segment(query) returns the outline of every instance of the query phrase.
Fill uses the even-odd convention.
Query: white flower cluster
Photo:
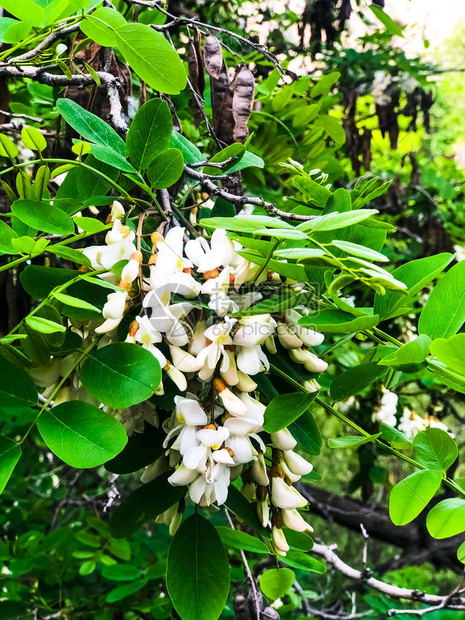
[[[433,416],[427,415],[423,417],[419,416],[416,412],[411,410],[407,407],[403,407],[403,412],[399,422],[396,416],[398,401],[398,395],[384,388],[382,388],[383,394],[381,398],[380,406],[375,408],[371,419],[376,422],[384,423],[401,431],[409,440],[413,440],[417,433],[428,428],[439,428],[449,433],[447,426]]]
[[[203,506],[220,506],[227,500],[229,484],[241,476],[243,495],[256,502],[257,512],[263,525],[272,527],[272,536],[277,553],[284,554],[289,549],[282,530],[283,526],[299,531],[313,530],[297,510],[306,507],[308,501],[291,485],[312,470],[312,465],[294,451],[297,442],[287,428],[269,436],[263,430],[265,406],[256,397],[257,384],[252,377],[270,368],[268,356],[277,353],[277,342],[286,350],[291,360],[311,372],[323,372],[328,366],[310,349],[322,343],[324,335],[298,325],[300,314],[293,308],[274,315],[266,314],[241,316],[241,312],[261,299],[255,287],[242,285],[268,281],[282,284],[277,274],[264,270],[239,255],[240,244],[231,241],[223,229],[215,230],[209,242],[204,237],[188,240],[182,227],[171,228],[164,237],[158,232],[152,234],[152,252],[143,271],[142,254],[136,245],[136,235],[122,220],[124,213],[116,202],[112,210],[113,226],[106,236],[106,245],[89,247],[84,250],[94,269],[109,270],[119,261],[126,261],[119,282],[111,271],[99,276],[116,284],[121,290],[110,293],[103,309],[104,322],[94,330],[109,342],[116,337],[116,329],[129,309],[140,304],[140,313],[130,325],[126,341],[141,345],[153,354],[168,377],[184,395],[174,397],[174,413],[161,424],[165,431],[164,454],[143,472],[142,481],[147,482],[164,472],[171,471],[170,484],[188,487],[190,499]],[[158,517],[174,531],[180,524],[182,508],[179,504]],[[309,393],[320,388],[315,379],[304,382]],[[132,420],[127,426],[130,431],[143,429]],[[113,412],[120,419],[130,416],[130,412]],[[163,381],[157,393],[164,394]]]

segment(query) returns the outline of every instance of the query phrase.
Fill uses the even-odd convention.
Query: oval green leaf
[[[104,347],[88,358],[83,365],[81,372],[81,379],[85,387],[91,395],[106,405],[118,409],[123,409],[135,405],[148,399],[158,387],[161,379],[161,371],[159,363],[149,351],[137,345],[129,343],[115,343]]]
[[[148,178],[153,189],[163,189],[171,186],[182,176],[184,169],[184,160],[181,151],[177,149],[167,149],[154,158],[147,172]]]
[[[430,510],[427,516],[426,522],[427,528],[431,536],[437,539],[442,539],[456,535],[465,531],[465,500],[458,498],[450,498],[440,502]]]
[[[115,456],[122,451],[127,442],[127,436],[124,426],[110,414],[106,413],[92,404],[81,401],[67,401],[43,413],[38,421],[38,429],[43,439],[52,452],[71,467],[90,468],[101,465]]]
[[[181,525],[171,544],[168,556],[166,581],[168,592],[174,607],[183,620],[217,620],[221,615],[225,607],[229,591],[229,564],[225,549],[217,532],[211,523],[199,515],[195,513]]]
[[[49,233],[68,235],[74,233],[74,224],[70,216],[61,209],[46,202],[26,199],[19,199],[13,203],[11,208],[16,217],[29,226],[36,229]]]
[[[284,596],[295,581],[295,574],[291,569],[283,568],[277,569],[270,569],[264,572],[260,577],[259,585],[266,597],[273,601]]]
[[[418,516],[431,500],[441,485],[442,477],[441,472],[425,470],[415,472],[397,484],[391,491],[389,503],[389,511],[390,517],[394,524],[398,526],[402,526],[409,523]]]

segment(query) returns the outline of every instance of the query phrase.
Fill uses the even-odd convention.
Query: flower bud
[[[284,509],[282,512],[283,521],[285,526],[292,530],[299,532],[303,532],[307,531],[312,532],[315,530],[310,526],[296,509]]]
[[[226,386],[224,382],[220,379],[214,379],[213,384],[214,388],[219,394],[219,396],[225,408],[228,412],[234,416],[245,416],[247,412],[247,408],[245,404],[234,394]]]
[[[265,462],[263,454],[259,454],[256,460],[252,464],[252,476],[255,482],[260,485],[265,487],[269,484],[269,480],[267,472],[267,468]]]
[[[179,370],[183,372],[197,372],[201,367],[201,363],[192,355],[179,347],[170,344],[169,348],[172,361],[175,367]]]
[[[302,347],[302,342],[297,336],[289,327],[286,323],[279,323],[277,330],[278,338],[281,345],[286,349],[293,349]]]
[[[269,504],[267,500],[263,501],[258,501],[256,506],[257,510],[257,516],[263,527],[268,527],[270,518],[270,509]],[[262,486],[258,488],[263,488]]]
[[[125,211],[123,206],[120,202],[115,200],[112,204],[110,215],[110,221],[113,222],[118,219],[118,220],[122,220],[125,216]]]
[[[319,383],[314,379],[312,379],[304,381],[303,385],[306,390],[310,393],[317,392],[321,387]]]
[[[285,555],[290,549],[282,529],[275,526],[272,529],[272,539],[274,548],[278,555]]]
[[[254,382],[249,375],[239,370],[237,370],[238,379],[237,388],[242,392],[250,393],[255,391],[257,387],[257,383]]]
[[[168,482],[174,486],[186,486],[193,482],[197,478],[199,474],[196,470],[191,470],[187,468],[184,464],[181,464],[176,470],[168,479]]]
[[[287,450],[292,450],[297,444],[297,442],[291,434],[289,430],[286,428],[270,435],[271,440],[274,446],[284,451]]]
[[[123,316],[127,297],[127,292],[118,291],[107,295],[107,301],[102,310],[102,314],[105,319],[119,319]]]
[[[277,477],[273,477],[272,482],[272,498],[278,508],[288,509],[292,509],[300,507],[305,507],[307,504],[307,500],[293,487],[289,485],[281,478]]]
[[[167,360],[165,365],[163,369],[171,380],[178,388],[182,392],[186,391],[187,387],[187,381],[183,373]]]
[[[313,465],[304,458],[292,450],[284,451],[284,459],[288,468],[296,475],[302,476],[306,475],[312,471]]]
[[[132,258],[124,267],[121,273],[121,283],[131,283],[138,277],[139,273],[140,265],[138,261]]]

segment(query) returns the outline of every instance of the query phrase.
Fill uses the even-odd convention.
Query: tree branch
[[[353,568],[347,564],[337,556],[331,547],[321,544],[315,543],[311,552],[322,557],[336,570],[348,578],[366,585],[375,590],[393,598],[413,601],[426,604],[434,608],[444,608],[458,610],[465,610],[465,598],[454,593],[444,596],[424,593],[418,590],[414,590],[389,584],[373,577],[366,577],[364,572]]]
[[[6,63],[9,65],[18,63],[23,61],[28,60],[36,56],[39,52],[47,47],[56,40],[66,35],[67,34],[79,29],[79,24],[73,24],[60,29],[56,30],[50,34],[34,48],[18,56],[12,58]]]
[[[262,198],[237,195],[231,193],[219,187],[212,182],[210,176],[198,171],[186,164],[184,168],[186,174],[197,181],[211,194],[222,198],[237,206],[242,207],[247,204],[262,207],[271,216],[275,216],[295,221],[308,221],[313,219],[317,216],[306,216],[283,211],[277,208],[275,204],[266,201]]]
[[[96,83],[91,75],[73,74],[70,79],[67,75],[50,73],[42,68],[27,65],[19,66],[14,66],[6,64],[0,64],[0,76],[14,78],[30,78],[40,83],[55,86],[66,86],[75,85],[83,87]],[[120,83],[118,78],[114,77],[111,73],[103,71],[95,72],[106,89],[110,105],[110,112],[109,116],[111,123],[116,130],[122,134],[126,133],[128,129],[128,125],[125,118],[119,93],[119,89]]]

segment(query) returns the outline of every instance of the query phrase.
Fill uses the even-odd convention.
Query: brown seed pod
[[[218,79],[211,77],[210,78],[212,111],[215,131],[218,132],[220,126],[222,121],[222,110],[225,94],[228,89],[229,82],[225,65],[223,64],[222,70]]]
[[[255,84],[253,74],[246,65],[242,65],[239,70],[234,80],[235,84],[232,106],[232,114],[234,121],[234,127],[232,136],[234,141],[239,142],[245,142],[249,134],[248,128],[247,124],[253,107]]]
[[[223,59],[221,46],[219,41],[214,35],[210,35],[205,39],[204,50],[204,65],[207,72],[212,78],[219,79],[223,69]]]
[[[235,77],[225,90],[217,124],[214,125],[219,139],[226,144],[230,144],[234,141],[233,136],[234,127],[235,123],[233,115],[233,104],[237,73],[236,73]]]

